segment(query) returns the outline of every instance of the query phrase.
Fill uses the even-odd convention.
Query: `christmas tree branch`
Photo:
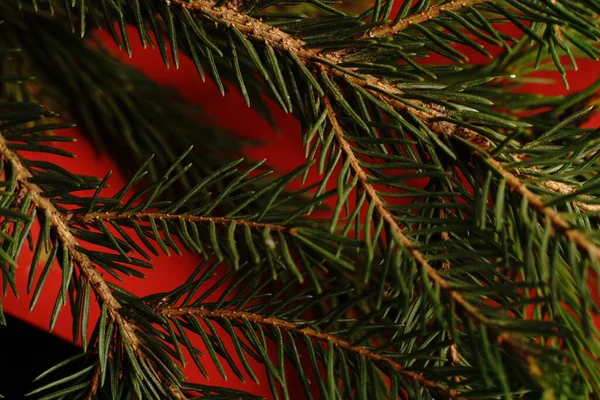
[[[211,217],[182,214],[171,214],[156,212],[94,212],[74,216],[70,221],[72,223],[79,223],[86,224],[98,221],[135,220],[146,221],[150,219],[170,221],[175,220],[182,220],[195,223],[212,222],[216,224],[229,224],[233,223],[240,226],[245,226],[256,229],[267,228],[271,231],[276,232],[289,232],[294,228],[289,228],[285,226],[276,224],[258,222],[241,219],[221,217]]]
[[[381,217],[390,227],[392,233],[398,244],[408,252],[419,267],[424,270],[429,278],[469,315],[481,323],[492,328],[494,327],[494,321],[485,316],[482,312],[455,289],[451,285],[427,260],[424,254],[420,251],[412,240],[405,234],[392,213],[387,207],[384,200],[379,196],[376,189],[369,181],[369,177],[362,166],[361,162],[352,149],[350,143],[345,137],[341,126],[335,115],[335,111],[328,97],[324,97],[323,103],[328,113],[328,119],[334,131],[337,141],[362,187],[374,205]],[[487,162],[493,162],[494,167],[500,170],[510,186],[514,185],[515,190],[534,203],[532,205],[549,218],[559,227],[565,227],[566,223],[556,211],[543,206],[541,199],[527,189],[525,185],[513,175],[503,169],[500,163],[492,159]],[[501,333],[497,335],[497,343],[530,363],[529,357],[523,351],[524,345],[511,334]],[[579,232],[567,229],[566,234],[571,240],[598,257],[600,256],[597,248]],[[455,363],[458,358],[458,353],[455,343],[449,347],[448,354],[451,362]],[[442,232],[442,240],[448,241],[448,232]],[[449,263],[444,263],[443,269],[450,269]]]
[[[344,60],[339,54],[325,52],[319,48],[313,49],[307,48],[305,42],[281,30],[271,26],[255,18],[244,14],[234,7],[232,3],[227,3],[227,6],[217,6],[213,0],[193,0],[189,3],[182,0],[173,0],[172,3],[189,10],[197,12],[246,34],[249,38],[262,42],[284,52],[290,53],[320,71],[324,71],[331,76],[345,79],[356,85],[365,89],[374,96],[384,100],[398,110],[405,110],[410,112],[432,126],[437,133],[448,136],[458,135],[476,143],[485,150],[489,151],[493,149],[492,144],[476,132],[443,120],[449,116],[441,106],[417,100],[411,100],[410,104],[396,100],[406,94],[402,90],[382,79],[369,75],[357,74],[356,68],[346,68],[340,65]]]
[[[406,249],[416,263],[420,268],[424,269],[428,277],[443,290],[447,292],[450,297],[466,311],[472,316],[483,323],[490,323],[489,319],[481,313],[479,309],[474,306],[459,293],[450,287],[450,285],[427,260],[422,252],[418,249],[410,238],[405,234],[392,213],[388,209],[383,199],[381,199],[373,185],[369,182],[369,178],[362,166],[360,161],[352,149],[350,143],[345,137],[341,126],[335,115],[335,111],[333,108],[329,99],[326,97],[322,100],[328,112],[328,119],[334,130],[338,144],[347,158],[350,160],[350,164],[360,183],[370,199],[374,204],[377,211],[390,227],[392,233],[399,245]]]
[[[5,162],[9,162],[14,169],[17,180],[21,186],[22,193],[29,195],[35,207],[43,213],[55,232],[59,241],[79,268],[82,274],[92,286],[94,292],[106,307],[109,317],[119,328],[137,357],[145,358],[143,340],[137,335],[135,327],[126,320],[120,313],[122,306],[113,294],[111,289],[98,270],[94,267],[93,263],[88,256],[79,250],[79,243],[71,232],[67,221],[62,213],[58,211],[50,199],[43,195],[43,190],[36,184],[29,182],[33,175],[22,162],[18,154],[8,148],[6,139],[0,134],[0,155]],[[172,393],[176,398],[185,399],[185,395],[176,387],[170,386]]]
[[[42,227],[34,252],[30,282],[35,282],[37,260],[51,241],[54,245],[34,294],[37,298],[59,250],[63,279],[52,322],[70,294],[75,340],[87,337],[90,293],[96,293],[103,312],[92,338],[99,365],[85,366],[89,395],[125,384],[142,396],[141,390],[182,398],[182,343],[200,370],[206,373],[188,334],[205,341],[213,363],[220,368],[222,356],[240,379],[245,380],[220,335],[219,326],[226,330],[248,375],[254,375],[247,361],[252,357],[264,365],[273,394],[289,398],[284,359],[293,363],[310,398],[315,379],[324,397],[345,397],[374,390],[382,397],[407,397],[443,392],[443,396],[554,396],[572,398],[575,391],[597,392],[599,372],[592,360],[598,359],[591,317],[598,308],[589,292],[588,277],[600,259],[594,221],[578,211],[597,212],[598,134],[581,128],[581,114],[544,121],[544,111],[534,115],[523,111],[539,110],[541,102],[511,98],[509,86],[490,84],[499,71],[465,65],[422,65],[420,59],[434,53],[463,64],[468,61],[458,44],[487,54],[480,40],[506,48],[515,39],[496,26],[507,22],[522,30],[540,62],[553,61],[563,74],[560,58],[576,47],[585,52],[600,36],[600,28],[591,22],[600,8],[579,0],[560,5],[474,0],[404,1],[393,22],[388,22],[395,1],[377,2],[359,17],[336,13],[318,18],[262,13],[281,1],[151,0],[143,4],[118,2],[106,11],[99,4],[76,0],[60,7],[59,16],[75,15],[82,35],[91,16],[103,16],[117,43],[130,47],[124,24],[134,24],[142,42],[157,41],[164,58],[167,43],[189,55],[200,72],[205,68],[216,80],[236,81],[249,106],[268,91],[282,108],[300,118],[307,159],[317,160],[323,180],[278,199],[292,179],[309,171],[309,163],[275,182],[251,175],[259,165],[239,171],[237,161],[215,171],[211,167],[189,180],[191,190],[173,200],[166,191],[193,163],[182,165],[183,155],[149,185],[138,185],[148,171],[146,165],[112,198],[99,197],[108,180],[76,175],[52,165],[37,165],[16,151],[35,149],[43,134],[37,129],[21,134],[9,126],[3,133],[7,184],[28,196],[11,198],[11,207],[29,211],[32,197]],[[139,268],[152,268],[150,253],[180,253],[178,242],[206,259],[180,288],[141,299],[103,280],[101,274],[145,276]],[[336,204],[327,232],[302,212],[336,196]],[[235,267],[217,282],[209,281],[222,261]],[[296,340],[310,352],[310,367],[295,350]],[[294,200],[316,188],[317,194],[297,208]],[[533,125],[527,136],[543,135],[531,142],[517,136]],[[47,51],[74,49],[57,41]],[[225,293],[214,303],[204,301],[216,291]],[[67,21],[46,16],[49,27]],[[328,179],[337,173],[337,187],[329,189]],[[79,245],[80,241],[99,246],[103,252]],[[75,192],[97,189],[88,199]],[[278,361],[272,361],[271,345],[277,346]],[[353,284],[361,277],[369,289]],[[314,284],[301,286],[305,276]],[[22,18],[14,3],[15,20]],[[82,99],[89,97],[74,84]],[[256,192],[249,186],[265,184]]]
[[[252,39],[260,41],[281,51],[292,54],[318,70],[331,76],[341,78],[363,88],[375,97],[401,111],[406,111],[425,122],[437,135],[450,137],[457,136],[471,143],[485,152],[492,152],[495,147],[491,141],[473,130],[447,121],[450,116],[443,106],[418,100],[399,101],[405,94],[402,90],[382,79],[369,75],[357,75],[356,68],[342,68],[343,58],[338,54],[324,52],[320,49],[308,49],[303,41],[283,31],[242,13],[231,2],[226,6],[217,6],[213,0],[193,0],[189,3],[182,0],[175,0],[171,3],[201,14],[242,32]],[[504,177],[511,188],[529,201],[535,209],[550,220],[557,231],[564,232],[567,238],[592,255],[600,261],[600,249],[576,229],[570,229],[568,223],[556,210],[545,206],[541,197],[530,191],[521,179],[506,169],[496,159],[489,159],[489,163]],[[542,186],[549,190],[567,190],[562,185],[558,185],[554,182],[541,182]],[[457,7],[470,4],[472,0],[451,2]],[[437,9],[436,13],[441,13],[444,9]]]
[[[199,307],[164,307],[157,309],[160,314],[168,318],[191,316],[203,318],[212,318],[243,321],[259,324],[265,326],[270,326],[287,331],[296,333],[309,338],[328,343],[336,347],[358,355],[370,360],[384,364],[393,370],[418,383],[425,387],[435,390],[443,394],[448,395],[455,399],[461,399],[459,392],[428,380],[421,375],[417,373],[406,370],[402,365],[387,357],[381,355],[363,346],[356,346],[349,342],[334,335],[322,332],[309,327],[303,327],[299,324],[281,319],[248,312],[223,309],[211,310],[200,305]]]

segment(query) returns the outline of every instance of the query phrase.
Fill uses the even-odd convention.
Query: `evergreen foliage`
[[[32,395],[45,399],[120,398],[254,398],[253,394],[186,381],[182,371],[186,353],[201,372],[211,363],[225,376],[226,365],[241,381],[256,379],[253,362],[263,364],[274,397],[290,399],[286,367],[298,375],[308,398],[525,398],[589,398],[600,392],[600,340],[593,321],[599,311],[589,284],[600,271],[598,173],[599,131],[580,127],[593,109],[580,106],[598,87],[568,96],[547,98],[533,94],[516,95],[513,90],[535,69],[557,69],[567,85],[567,70],[582,57],[598,58],[600,0],[376,0],[359,15],[326,0],[4,0],[0,6],[2,100],[0,104],[0,148],[3,189],[0,193],[0,254],[4,291],[15,291],[16,260],[26,245],[34,250],[28,289],[34,293],[33,309],[52,267],[62,269],[62,285],[55,302],[51,326],[67,303],[71,307],[74,340],[82,343],[83,353],[44,373]],[[192,59],[201,77],[208,73],[224,92],[223,80],[235,82],[248,103],[267,116],[264,92],[301,121],[307,162],[289,174],[272,178],[268,167],[238,160],[242,143],[197,119],[196,109],[182,107],[184,100],[113,59],[100,48],[78,38],[98,28],[106,29],[121,48],[131,51],[128,24],[135,26],[140,40],[157,48],[166,63],[178,63],[179,51]],[[28,151],[71,156],[52,144],[70,140],[59,132],[68,125],[38,103],[47,104],[79,123],[98,146],[116,156],[132,153],[139,169],[128,170],[130,182],[112,197],[102,197],[109,177],[82,176],[51,163],[28,159]],[[184,284],[174,290],[141,298],[105,280],[103,275],[144,277],[143,270],[152,267],[152,255],[180,253],[184,249],[201,254],[203,261]],[[290,191],[289,184],[304,177],[312,167],[322,174],[321,182]],[[468,62],[464,48],[495,56],[482,66]],[[327,221],[310,216],[328,198],[336,203]],[[92,332],[88,332],[89,312],[95,301],[102,311]],[[224,262],[231,271],[208,288],[215,270]],[[310,5],[308,16],[281,6]],[[192,336],[203,340],[206,355],[192,345]],[[432,54],[444,58],[444,63],[423,63]],[[229,354],[224,341],[233,341],[236,354]],[[77,192],[92,188],[91,197]],[[41,85],[26,80],[36,75]]]

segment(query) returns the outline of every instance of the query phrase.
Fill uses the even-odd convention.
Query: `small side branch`
[[[405,18],[400,19],[397,23],[385,25],[374,29],[363,37],[385,37],[393,35],[409,28],[414,25],[426,22],[434,19],[442,15],[444,12],[455,11],[489,1],[490,0],[454,0],[447,3],[437,6],[430,7],[420,12]]]
[[[171,214],[148,212],[97,212],[78,215],[70,221],[73,223],[89,224],[95,221],[107,221],[132,220],[147,221],[151,219],[168,221],[179,220],[183,220],[189,222],[203,223],[210,222],[217,224],[229,224],[234,223],[241,226],[247,226],[255,229],[268,228],[273,231],[283,232],[292,230],[285,226],[276,224],[256,222],[240,219],[221,217],[209,217],[181,214]]]
[[[569,195],[574,193],[578,190],[562,182],[552,181],[543,181],[538,184],[542,186],[552,192],[559,193],[565,195]],[[592,204],[579,201],[574,201],[572,204],[576,206],[583,211],[588,212],[600,213],[600,204]],[[590,199],[592,196],[582,195],[581,198],[584,199]],[[524,178],[529,179],[532,177],[525,175]]]
[[[381,355],[363,346],[356,346],[331,334],[318,331],[312,328],[302,327],[295,323],[272,317],[266,317],[258,314],[247,312],[223,309],[215,310],[210,310],[204,307],[165,307],[158,309],[159,313],[164,316],[170,318],[186,316],[192,315],[197,317],[212,318],[243,321],[247,321],[261,325],[276,327],[283,330],[297,333],[319,341],[328,342],[336,347],[386,365],[396,372],[420,384],[425,387],[432,389],[456,399],[461,399],[459,392],[428,380],[421,375],[417,373],[405,370],[402,365],[387,357]]]
[[[475,306],[454,289],[450,285],[426,259],[409,237],[405,235],[403,231],[371,183],[366,173],[348,141],[345,137],[341,126],[335,115],[335,111],[327,97],[325,97],[323,103],[328,112],[328,119],[333,128],[336,139],[345,156],[349,160],[350,166],[358,178],[359,182],[375,206],[376,210],[390,227],[392,233],[398,244],[406,249],[418,266],[425,271],[430,280],[437,284],[464,312],[479,322],[493,328],[495,322],[488,318]],[[528,357],[520,351],[524,346],[510,334],[502,333],[497,337],[498,343],[529,362]],[[451,346],[449,350],[449,356],[452,362],[458,360],[458,353],[455,346]],[[529,196],[536,196],[522,184],[521,191]],[[514,178],[520,183],[520,181],[497,163],[495,166]],[[577,232],[571,232],[574,236]],[[447,264],[446,269],[451,268]]]
[[[358,178],[359,182],[375,206],[376,210],[382,218],[390,227],[392,233],[399,244],[407,250],[419,267],[425,270],[429,278],[443,290],[458,304],[470,314],[482,322],[488,322],[487,318],[475,307],[460,294],[451,288],[449,284],[427,260],[423,254],[415,245],[409,237],[405,235],[403,231],[396,221],[393,215],[388,209],[374,187],[370,182],[366,173],[350,144],[344,135],[343,130],[337,119],[334,109],[330,101],[327,97],[322,100],[328,115],[328,119],[333,128],[337,141],[345,156],[349,161],[351,168]]]

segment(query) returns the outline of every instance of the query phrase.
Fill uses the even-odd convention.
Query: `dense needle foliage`
[[[257,380],[256,361],[264,368],[274,398],[300,398],[289,390],[289,374],[297,375],[307,398],[412,399],[475,398],[586,399],[600,392],[600,340],[593,322],[599,311],[591,285],[600,270],[599,131],[580,127],[593,110],[581,105],[598,90],[596,86],[568,96],[547,98],[514,92],[535,69],[556,69],[568,85],[568,71],[582,58],[599,58],[600,0],[373,0],[357,12],[356,2],[320,0],[3,0],[0,6],[0,53],[2,89],[0,103],[0,262],[4,292],[14,291],[18,255],[28,246],[34,252],[28,286],[34,307],[52,267],[62,270],[62,287],[56,295],[52,326],[67,303],[73,317],[73,340],[82,344],[82,354],[61,363],[39,378],[31,395],[46,399],[112,398],[119,399],[255,398],[251,393],[186,381],[181,365],[191,362],[205,375],[209,364],[231,379]],[[265,94],[301,121],[307,162],[288,174],[273,177],[267,163],[241,161],[242,142],[202,121],[201,113],[178,96],[110,57],[92,38],[98,28],[108,31],[122,50],[131,52],[131,39],[156,47],[168,65],[189,56],[203,79],[208,74],[225,93],[224,80],[235,83],[248,104],[269,118]],[[30,156],[31,152],[71,156],[52,143],[70,141],[60,130],[71,125],[53,115],[51,108],[77,123],[97,146],[122,161],[130,182],[110,198],[102,194],[110,178],[84,176]],[[180,287],[140,299],[105,278],[127,275],[142,278],[154,255],[196,251],[203,261]],[[291,191],[290,182],[303,181],[311,168],[319,171],[323,180]],[[326,219],[312,217],[325,201],[335,205]],[[470,63],[465,50],[491,57],[486,64]],[[224,264],[230,272],[215,281],[214,272]],[[99,320],[90,322],[90,307],[101,309]],[[432,55],[443,62],[426,62]]]

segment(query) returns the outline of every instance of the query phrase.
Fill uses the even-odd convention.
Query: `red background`
[[[133,59],[128,59],[125,54],[119,52],[107,41],[108,46],[120,57],[141,70],[151,78],[165,85],[177,88],[186,98],[202,107],[214,123],[229,129],[244,137],[259,139],[267,144],[246,149],[248,156],[256,160],[266,158],[268,163],[281,172],[292,170],[304,161],[304,152],[301,141],[299,124],[291,115],[287,115],[276,106],[271,107],[280,132],[274,132],[266,122],[255,111],[248,107],[233,87],[224,98],[212,82],[203,83],[190,60],[182,58],[180,68],[176,70],[167,70],[160,58],[159,53],[151,49],[144,49],[133,40]],[[29,313],[30,297],[25,293],[31,255],[25,252],[20,259],[17,280],[20,296],[18,300],[11,294],[2,301],[6,312],[40,328],[47,329],[61,278],[60,272],[56,267],[52,272],[48,282],[34,311]],[[148,272],[145,280],[128,279],[122,286],[140,296],[168,290],[183,281],[198,262],[198,257],[190,253],[178,258],[158,257],[153,261],[157,268]],[[97,154],[91,145],[75,128],[69,134],[80,139],[77,143],[67,144],[63,147],[79,155],[77,159],[56,159],[61,165],[74,172],[102,177],[110,170],[115,170],[109,182],[111,186],[107,191],[119,189],[125,181],[116,169],[115,163],[105,154]],[[599,74],[596,63],[582,60],[579,71],[568,74],[572,92],[581,90],[595,81]],[[218,371],[207,361],[206,370],[216,379],[211,379],[210,384],[242,388],[269,398],[269,389],[263,374],[262,385],[243,386],[228,370],[230,378],[228,384],[218,377]],[[71,318],[68,310],[64,309],[52,334],[71,340]],[[550,95],[567,93],[558,76],[554,75],[557,84],[529,86],[523,89]],[[192,382],[206,382],[192,364],[186,371]],[[593,119],[588,125],[598,127],[598,119]],[[96,309],[90,317],[91,323],[95,322]],[[318,180],[314,174],[311,179]]]

